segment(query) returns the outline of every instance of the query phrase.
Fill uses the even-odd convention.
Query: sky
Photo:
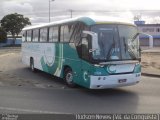
[[[136,15],[141,16],[141,19],[146,21],[148,23],[160,23],[160,1],[158,0],[50,0],[51,20],[52,21],[60,20],[71,17],[71,12],[69,11],[73,10],[73,17],[82,16],[95,15],[106,16],[119,17],[124,18],[128,20],[133,20],[134,16]],[[4,16],[8,14],[14,13],[18,13],[22,14],[26,17],[29,17],[33,25],[34,24],[46,23],[48,22],[49,0],[0,0],[0,20]]]

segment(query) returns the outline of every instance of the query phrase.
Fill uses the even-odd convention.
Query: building
[[[147,34],[151,34],[149,35],[153,36],[153,46],[157,47],[160,46],[160,24],[145,24],[145,21],[135,21],[135,23],[137,26],[140,32],[146,33]],[[142,35],[140,35],[140,45],[143,46],[148,46],[149,44],[149,40],[148,36]]]

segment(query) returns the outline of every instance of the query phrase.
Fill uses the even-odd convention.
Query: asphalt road
[[[33,74],[28,68],[28,67],[22,64],[21,61],[19,52],[11,51],[11,52],[0,54],[0,113],[65,113],[63,114],[72,113],[132,113],[160,113],[160,78],[144,77],[143,75],[141,78],[141,82],[138,84],[133,86],[113,89],[97,90],[90,90],[80,87],[73,89],[67,87],[61,79],[56,78],[44,73],[39,71]]]

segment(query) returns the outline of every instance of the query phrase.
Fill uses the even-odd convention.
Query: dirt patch
[[[160,74],[160,53],[153,53],[155,52],[151,53],[147,52],[146,53],[142,53],[142,63],[141,61],[142,67],[142,72],[146,72],[152,74],[152,73],[155,74]]]

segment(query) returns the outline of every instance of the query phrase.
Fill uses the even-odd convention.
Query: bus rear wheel
[[[30,68],[32,72],[35,72],[34,63],[34,61],[32,57],[30,60]]]
[[[73,81],[73,73],[71,69],[69,68],[68,68],[64,70],[66,71],[65,72],[64,79],[67,85],[67,86],[72,88],[76,87],[76,85]]]

